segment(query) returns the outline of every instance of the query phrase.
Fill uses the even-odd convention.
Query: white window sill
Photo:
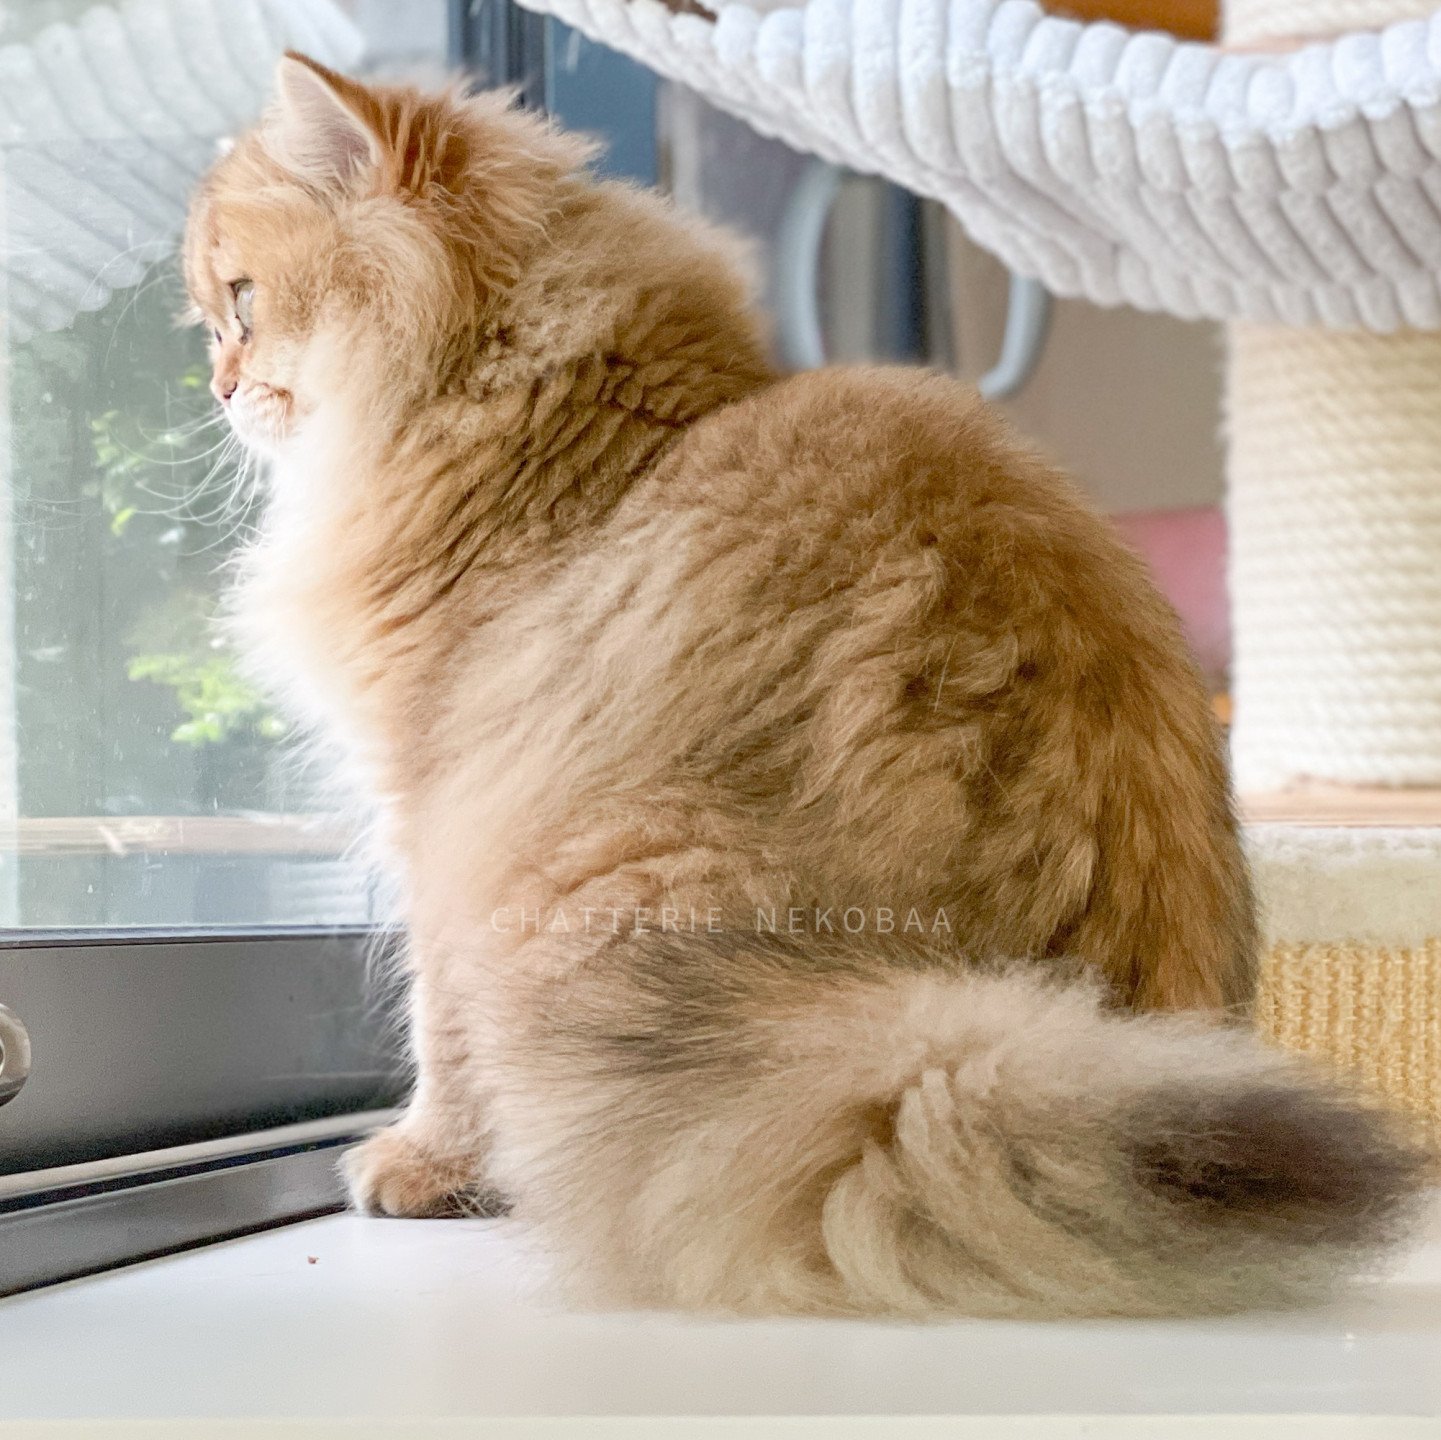
[[[929,1326],[819,1321],[715,1322],[669,1316],[560,1313],[533,1293],[540,1266],[509,1221],[403,1222],[333,1216],[88,1278],[0,1303],[0,1438],[116,1434],[202,1439],[216,1435],[511,1435],[514,1427],[441,1425],[464,1417],[665,1416],[970,1416],[973,1424],[898,1429],[897,1434],[1006,1437],[1105,1435],[1434,1435],[1441,1410],[1441,1233],[1391,1281],[1308,1313],[1187,1322],[1098,1322],[1046,1325],[971,1322]],[[1200,1428],[1181,1417],[1257,1415],[1259,1428]],[[26,1421],[132,1421],[115,1427],[33,1425]],[[820,1435],[893,1433],[827,1422]],[[1102,1429],[1070,1428],[1080,1416],[1114,1416]],[[1377,1425],[1319,1421],[1318,1417],[1394,1417]],[[523,1427],[523,1434],[605,1432]],[[727,1426],[693,1431],[714,1436],[744,1433]],[[691,1434],[690,1423],[653,1433]]]

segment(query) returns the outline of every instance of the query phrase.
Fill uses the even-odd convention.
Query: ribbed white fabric
[[[29,43],[0,47],[0,250],[5,308],[0,320],[10,341],[22,341],[35,331],[65,328],[77,311],[100,309],[115,291],[136,284],[151,264],[172,250],[194,182],[215,157],[215,142],[253,120],[271,86],[275,63],[285,48],[296,48],[341,68],[355,61],[361,50],[360,34],[332,0],[130,0],[116,7],[91,8],[75,25],[52,24]]]
[[[1224,8],[1224,32],[1227,45],[1233,47],[1303,39],[1310,40],[1368,30],[1407,19],[1425,18],[1436,8],[1431,0],[1358,0],[1228,0]]]
[[[1032,0],[820,0],[762,15],[740,3],[720,4],[716,21],[670,13],[655,0],[522,0],[688,84],[767,134],[861,171],[880,173],[948,205],[977,242],[1057,293],[1178,314],[1376,329],[1441,327],[1441,15],[1282,54],[1223,54],[1218,48],[1046,15]]]
[[[1441,334],[1414,331],[1385,336],[1237,324],[1231,327],[1226,388],[1235,722],[1232,734],[1233,768],[1242,789],[1271,789],[1305,776],[1346,783],[1441,784]],[[1419,0],[1227,0],[1223,27],[1228,40],[1329,34],[1354,22],[1375,25],[1417,13]],[[1441,920],[1441,897],[1431,903],[1433,920]]]

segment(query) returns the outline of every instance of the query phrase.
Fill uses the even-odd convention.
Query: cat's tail
[[[1030,1316],[1199,1314],[1304,1301],[1373,1266],[1414,1228],[1432,1160],[1385,1115],[1239,1027],[1108,1010],[1087,984],[1048,982],[1033,970],[957,974],[898,947],[857,950],[773,939],[649,935],[615,947],[604,966],[561,987],[502,1067],[497,1175],[588,1301],[758,1313]],[[611,962],[625,950],[624,982]]]

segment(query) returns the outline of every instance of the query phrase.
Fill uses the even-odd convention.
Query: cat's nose
[[[211,388],[217,399],[223,403],[228,403],[238,386],[238,379],[232,376],[218,377],[212,377]]]

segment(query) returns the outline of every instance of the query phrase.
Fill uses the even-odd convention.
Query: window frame
[[[0,931],[0,999],[28,1030],[32,1058],[26,1083],[0,1110],[0,1295],[339,1208],[345,1203],[336,1163],[344,1149],[394,1116],[412,1078],[401,1034],[405,981],[385,958],[401,937],[372,929],[260,926]],[[656,79],[638,65],[506,0],[447,0],[451,67],[516,86],[522,102],[584,129],[604,128],[615,144],[609,168],[652,184],[657,177]],[[569,62],[555,65],[556,42],[569,41]]]
[[[0,994],[31,1036],[30,1074],[17,1094],[0,1111],[0,1295],[131,1260],[342,1207],[345,1194],[335,1166],[339,1151],[390,1118],[409,1086],[409,1070],[398,1028],[402,985],[381,951],[392,938],[362,929],[336,932],[298,928],[272,931],[11,932],[0,938]]]

